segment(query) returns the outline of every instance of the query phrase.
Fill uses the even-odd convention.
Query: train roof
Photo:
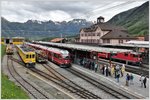
[[[34,52],[34,49],[31,48],[26,45],[17,45],[18,49],[19,48],[24,52]]]
[[[70,53],[66,50],[61,49],[50,47],[49,47],[37,44],[27,43],[28,44],[36,46],[43,49],[48,49],[46,50],[52,51],[56,53],[60,53],[66,55],[64,54],[68,55]]]
[[[34,42],[37,43],[51,45],[59,47],[63,47],[73,49],[85,51],[89,51],[92,52],[90,51],[101,52],[113,53],[120,52],[130,52],[133,50],[123,49],[117,49],[113,48],[99,47],[89,46],[85,45],[71,44],[59,43],[45,42],[40,41],[38,42]]]

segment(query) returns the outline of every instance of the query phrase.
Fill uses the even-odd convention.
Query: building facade
[[[80,31],[80,43],[91,43],[96,44],[107,43],[118,44],[126,42],[131,40],[135,40],[136,38],[132,36],[130,36],[125,28],[119,26],[115,26],[108,23],[106,23],[104,22],[104,18],[100,16],[101,17],[97,18],[97,24],[95,24],[90,27],[86,28],[82,28]]]

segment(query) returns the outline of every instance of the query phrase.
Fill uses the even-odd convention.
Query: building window
[[[119,40],[119,43],[123,43],[123,40]]]
[[[110,39],[105,39],[104,38],[103,43],[110,43]]]
[[[97,36],[100,36],[100,33],[97,33]]]
[[[97,43],[99,43],[99,39],[97,39]]]

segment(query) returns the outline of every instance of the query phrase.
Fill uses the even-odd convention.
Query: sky
[[[49,0],[31,0],[33,1],[25,0],[21,1],[15,0],[2,0],[1,3],[1,16],[5,18],[9,21],[14,22],[25,22],[28,20],[33,20],[46,21],[50,20],[55,21],[69,21],[73,19],[85,19],[89,21],[96,21],[97,17],[102,16],[106,19],[104,20],[107,21],[113,17],[115,15],[119,13],[135,7],[139,6],[149,0],[133,0],[135,1],[129,0],[130,1],[124,0],[53,0],[55,1]]]

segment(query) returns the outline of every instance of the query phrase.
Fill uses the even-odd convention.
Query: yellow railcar
[[[8,44],[6,48],[6,54],[8,55],[12,55],[14,52],[12,44]]]
[[[24,38],[22,37],[13,37],[12,39],[12,43],[15,45],[20,45],[24,43]]]
[[[2,36],[1,40],[1,44],[4,44],[4,38]]]
[[[17,49],[18,52],[22,60],[25,64],[27,67],[34,67],[36,62],[36,55],[34,50],[26,46],[22,45],[16,45]]]

